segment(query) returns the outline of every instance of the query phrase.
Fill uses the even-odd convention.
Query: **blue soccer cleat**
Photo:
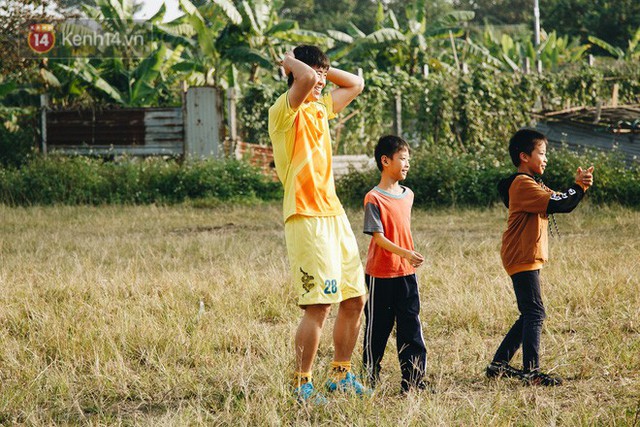
[[[337,382],[331,379],[327,380],[326,385],[329,392],[339,392],[352,393],[360,397],[369,396],[372,394],[372,390],[366,387],[357,380],[355,375],[351,372],[347,372],[346,377],[343,379]]]
[[[294,394],[296,398],[299,403],[308,403],[316,405],[323,405],[327,404],[327,400],[322,394],[315,390],[314,386],[310,381],[301,385],[294,390]]]

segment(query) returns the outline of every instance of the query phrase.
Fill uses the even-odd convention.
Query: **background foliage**
[[[219,161],[213,160],[182,164],[174,160],[153,159],[112,162],[84,157],[66,157],[50,156],[36,158],[19,168],[0,168],[0,203],[16,205],[87,204],[93,205],[112,203],[122,204],[177,203],[190,199],[214,199],[221,200],[254,199],[270,200],[280,198],[281,186],[264,177],[260,172],[244,162],[231,160]]]
[[[177,161],[160,159],[106,161],[84,157],[50,157],[35,157],[19,167],[0,167],[0,203],[14,206],[63,204],[68,205],[135,204],[174,204],[191,200],[233,201],[248,200],[281,200],[281,185],[264,176],[260,171],[241,161],[228,160],[181,163]],[[487,207],[500,202],[496,187],[498,181],[515,171],[506,156],[492,158],[488,156],[479,157],[472,153],[452,155],[439,149],[415,150],[409,175],[405,182],[416,194],[416,207],[470,206]],[[627,166],[621,157],[588,151],[578,155],[565,147],[557,148],[551,147],[549,166],[543,178],[550,188],[562,190],[571,185],[577,166],[596,165],[596,182],[587,197],[595,204],[611,203],[640,208],[640,168]],[[366,171],[353,171],[337,181],[338,196],[346,206],[360,207],[364,196],[379,181],[379,172],[375,169]]]
[[[437,149],[417,151],[412,157],[410,171],[404,184],[415,192],[415,206],[424,208],[443,207],[488,207],[495,203],[502,204],[497,189],[498,181],[515,172],[515,168],[509,159],[503,158],[478,157],[472,153],[460,154],[453,156]],[[596,177],[594,186],[588,190],[587,197],[594,204],[616,204],[640,208],[640,168],[627,166],[621,156],[611,155],[589,151],[579,154],[571,151],[566,147],[550,147],[548,168],[542,178],[547,186],[558,191],[564,190],[574,183],[575,172],[578,166],[587,167],[594,164]],[[339,180],[337,184],[338,195],[344,204],[354,207],[361,207],[365,194],[379,182],[379,171],[375,169],[367,171],[353,171]]]
[[[268,109],[285,90],[287,86],[285,82],[282,82],[278,85],[269,85],[262,83],[248,83],[243,90],[243,95],[237,109],[238,115],[241,119],[238,123],[239,127],[239,131],[244,141],[265,145],[271,144],[268,132]]]
[[[75,158],[40,158],[34,152],[38,138],[36,110],[40,93],[49,93],[53,108],[88,105],[164,105],[177,103],[181,83],[239,89],[241,96],[238,111],[241,138],[246,142],[270,144],[267,127],[269,105],[287,88],[276,64],[284,52],[301,43],[317,44],[328,51],[333,64],[354,73],[361,69],[366,82],[365,90],[331,126],[335,154],[370,154],[379,136],[396,131],[395,99],[400,98],[402,134],[412,145],[417,159],[414,163],[415,189],[425,205],[489,205],[497,200],[492,188],[496,177],[509,171],[503,144],[516,129],[532,122],[531,112],[580,105],[592,106],[610,98],[614,83],[619,85],[619,103],[640,103],[640,69],[637,65],[640,43],[638,3],[601,0],[587,6],[582,0],[557,0],[542,3],[543,41],[539,47],[531,43],[532,11],[526,2],[507,9],[501,1],[392,0],[383,2],[351,0],[337,4],[321,0],[180,1],[184,15],[167,23],[163,7],[143,27],[132,21],[137,7],[132,0],[48,1],[37,7],[9,0],[6,14],[0,14],[3,43],[0,48],[0,156],[3,202],[11,204],[91,203],[175,203],[189,198],[276,197],[280,188],[243,163],[221,161],[184,164],[176,161],[155,160],[114,162]],[[66,6],[63,16],[88,16],[123,34],[145,30],[152,41],[147,56],[134,57],[125,49],[85,59],[56,57],[40,61],[21,58],[15,42],[24,39],[30,19],[53,19]],[[625,166],[614,156],[595,155],[602,180],[590,195],[595,200],[634,205],[637,188],[637,166]],[[355,174],[342,183],[344,198],[359,204],[369,178]],[[525,62],[542,61],[543,73],[525,74],[520,70]],[[598,55],[595,68],[584,65],[586,52]],[[558,167],[562,187],[573,171]]]
[[[387,72],[380,70],[365,70],[365,91],[331,124],[336,154],[352,154],[371,153],[378,138],[385,133],[394,133],[395,97],[400,96],[402,100],[402,118],[403,136],[416,148],[437,147],[450,153],[475,153],[478,157],[486,154],[493,157],[502,155],[501,145],[515,130],[532,122],[532,112],[537,109],[551,110],[563,108],[568,105],[594,105],[601,100],[609,100],[615,83],[619,84],[619,103],[640,103],[640,68],[629,64],[601,69],[586,66],[547,74],[502,73],[480,68],[472,70],[467,74],[430,73],[427,77],[410,75],[403,71]],[[269,144],[267,129],[268,109],[284,88],[277,89],[270,85],[251,83],[246,86],[239,107],[242,116],[251,118],[243,123],[242,133],[246,141]]]
[[[5,167],[18,167],[25,163],[35,155],[34,149],[36,145],[37,134],[35,130],[37,125],[36,118],[28,112],[22,112],[22,114],[7,114],[4,126],[0,123],[0,166]]]

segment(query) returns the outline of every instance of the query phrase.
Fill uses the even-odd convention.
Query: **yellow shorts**
[[[298,305],[331,304],[366,294],[366,289],[363,269],[356,240],[345,213],[337,216],[323,217],[309,217],[297,215],[289,218],[285,224],[285,236],[290,266],[291,278],[299,298]]]

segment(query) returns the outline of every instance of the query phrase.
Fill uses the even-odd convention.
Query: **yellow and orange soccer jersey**
[[[304,103],[297,109],[293,110],[289,104],[288,91],[279,97],[269,111],[269,134],[272,141],[276,171],[284,189],[283,212],[285,222],[291,215],[318,216],[329,216],[338,215],[345,212],[336,194],[332,166],[331,143],[328,120],[335,117],[331,93],[327,93],[317,102]]]

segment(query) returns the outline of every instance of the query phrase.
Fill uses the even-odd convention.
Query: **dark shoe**
[[[511,378],[523,378],[524,372],[511,366],[507,363],[501,362],[492,362],[486,369],[486,374],[487,378],[500,378],[504,377]]]
[[[435,393],[435,389],[429,382],[424,380],[421,380],[416,383],[408,384],[404,380],[401,386],[401,394],[404,395],[412,391],[422,392]]]
[[[367,382],[366,383],[372,390],[375,389],[379,382],[379,375],[366,375],[366,374],[362,376],[367,378]]]
[[[561,377],[547,374],[543,373],[539,371],[534,371],[523,374],[523,380],[525,385],[544,386],[554,387],[555,386],[559,386],[563,384],[563,380]]]

